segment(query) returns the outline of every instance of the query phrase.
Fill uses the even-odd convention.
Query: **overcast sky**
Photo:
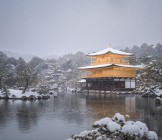
[[[68,53],[74,53],[78,51],[83,51],[85,52],[101,50],[107,47],[110,42],[113,47],[119,49],[127,47],[131,47],[134,45],[140,45],[144,42],[150,44],[162,43],[162,0],[0,0],[0,51],[7,50],[14,52],[34,54],[38,56],[56,55],[60,55]]]

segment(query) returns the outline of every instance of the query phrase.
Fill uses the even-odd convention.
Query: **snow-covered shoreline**
[[[143,90],[140,89],[139,92],[140,93],[142,97],[154,97],[154,98],[158,97],[162,98],[162,89],[158,89],[158,88],[153,90],[150,88]]]
[[[50,94],[39,94],[38,92],[28,91],[24,92],[26,93],[22,93],[22,90],[10,89],[9,88],[7,95],[6,93],[2,93],[0,90],[0,99],[20,99],[24,100],[31,99],[29,100],[42,99],[49,99],[50,98]]]

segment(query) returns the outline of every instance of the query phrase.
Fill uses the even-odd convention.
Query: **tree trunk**
[[[26,82],[24,89],[22,93],[25,93],[29,85],[29,80],[27,79],[25,80]]]
[[[2,78],[0,78],[0,91],[2,88]]]

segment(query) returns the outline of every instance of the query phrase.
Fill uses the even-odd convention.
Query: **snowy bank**
[[[156,89],[152,90],[148,89],[144,91],[143,92],[142,97],[162,97],[162,89]]]
[[[158,97],[162,98],[162,91],[161,86],[160,88],[157,84],[157,86],[151,86],[147,87],[145,86],[141,86],[137,88],[136,88],[135,92],[141,94],[143,98],[144,97],[154,97],[152,98]]]
[[[0,90],[0,99],[21,99],[25,100],[30,99],[30,100],[39,99],[49,99],[50,97],[50,95],[44,94],[40,94],[37,92],[27,91],[24,93],[22,93],[22,90],[10,89],[9,89],[8,93],[2,93]]]
[[[139,121],[133,122],[135,121],[125,121],[125,117],[119,113],[116,113],[114,117],[111,118],[107,117],[95,122],[94,122],[93,126],[94,130],[88,131],[84,131],[77,135],[73,135],[72,138],[67,139],[69,140],[158,140],[158,137],[156,133],[152,131],[149,131],[147,125],[144,123]]]

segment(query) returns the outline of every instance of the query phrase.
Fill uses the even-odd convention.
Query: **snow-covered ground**
[[[25,96],[26,97],[28,98],[33,96],[33,98],[34,96],[36,100],[38,97],[47,96],[43,94],[39,94],[38,92],[27,91],[24,93],[22,93],[22,90],[10,89],[9,88],[9,93],[7,93],[7,95],[11,100],[13,98],[20,99]],[[2,98],[6,96],[6,94],[1,92],[0,90],[0,97],[2,97]]]
[[[157,86],[158,87],[152,86],[147,87],[143,86],[139,86],[141,87],[136,88],[135,92],[137,93],[141,93],[142,95],[142,97],[158,97],[162,98],[162,91],[161,87]]]
[[[160,97],[162,97],[162,89],[157,89],[155,92],[156,95]]]

